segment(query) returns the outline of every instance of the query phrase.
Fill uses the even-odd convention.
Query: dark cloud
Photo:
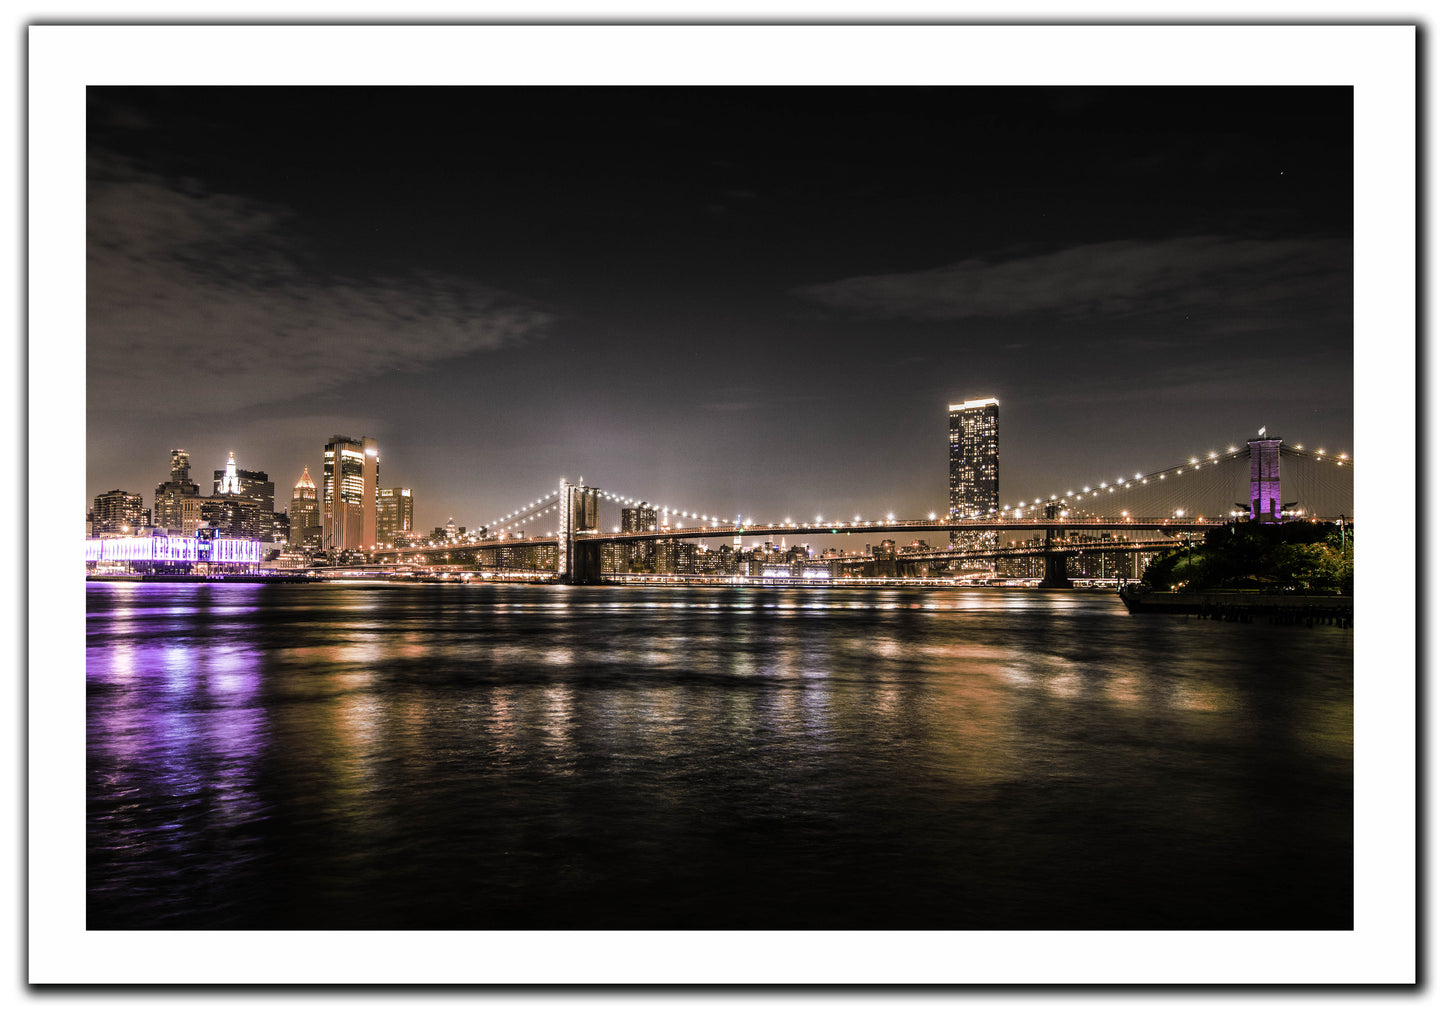
[[[91,159],[88,189],[87,348],[91,410],[135,409],[165,397],[221,411],[314,393],[351,381],[397,370],[417,370],[447,359],[518,342],[549,324],[549,316],[472,281],[430,273],[398,278],[346,279],[312,265],[285,209],[209,190],[194,181],[165,179],[104,155]]]
[[[1196,236],[1161,240],[1124,240],[1083,244],[1045,253],[992,259],[974,258],[933,269],[856,277],[804,287],[796,291],[800,296],[835,308],[877,316],[919,320],[1014,317],[1046,314],[1068,318],[1133,316],[1162,311],[1183,315],[1192,309],[1233,314],[1235,331],[1271,326],[1309,306],[1312,317],[1321,308],[1349,309],[1350,243],[1334,239],[1253,239],[1219,236]]]

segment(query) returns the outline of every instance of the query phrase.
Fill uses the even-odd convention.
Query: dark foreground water
[[[90,928],[1350,928],[1352,914],[1352,631],[1130,616],[1111,594],[995,590],[133,585],[88,586],[88,921]]]

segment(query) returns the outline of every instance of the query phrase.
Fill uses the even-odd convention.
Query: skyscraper
[[[226,469],[213,471],[213,497],[247,502],[254,506],[254,511],[244,509],[239,513],[232,513],[233,518],[245,520],[240,523],[242,538],[270,541],[274,528],[274,483],[264,471],[241,470],[236,467],[234,450],[229,453]]]
[[[358,440],[336,434],[325,447],[323,457],[323,481],[321,490],[322,548],[328,550],[363,550],[377,543],[376,504],[379,458],[376,440],[364,437]]]
[[[172,449],[171,454],[171,464],[170,479],[158,485],[155,491],[153,516],[155,527],[165,529],[174,535],[194,536],[194,528],[188,527],[187,516],[183,508],[183,498],[197,498],[200,494],[199,485],[189,479],[190,456],[184,449]]]
[[[985,398],[949,405],[949,519],[996,516],[999,509],[999,401],[995,398]],[[997,547],[998,532],[965,530],[950,533],[953,546],[974,550],[991,550]]]
[[[171,482],[182,484],[190,482],[189,476],[190,460],[189,454],[183,449],[173,449],[171,453]]]
[[[292,546],[313,549],[320,548],[322,537],[321,514],[316,485],[309,475],[309,467],[303,467],[303,472],[294,487],[289,512],[290,531],[289,542]]]
[[[390,544],[395,543],[397,533],[410,531],[413,523],[413,500],[411,488],[388,487],[378,489],[377,500],[377,539],[379,543]]]

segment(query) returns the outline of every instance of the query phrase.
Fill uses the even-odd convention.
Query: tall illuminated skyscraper
[[[996,516],[999,509],[999,401],[995,398],[985,398],[949,405],[949,519]],[[998,541],[997,531],[964,531],[951,532],[950,539],[954,546],[977,550],[995,549]]]
[[[377,498],[377,538],[380,543],[395,543],[397,533],[411,531],[414,511],[412,489],[403,487],[379,488]]]
[[[171,453],[171,482],[179,484],[189,483],[190,455],[183,449],[173,449]]]
[[[189,517],[183,508],[184,500],[197,498],[200,493],[199,485],[189,479],[190,457],[184,449],[172,449],[171,454],[171,479],[157,486],[154,498],[154,526],[166,530],[174,535],[187,536],[195,535],[192,523],[198,518],[193,511]]]
[[[321,492],[322,534],[322,549],[359,550],[371,547],[377,543],[376,503],[379,462],[377,441],[364,437],[358,440],[336,434],[325,447],[323,457],[323,480]]]
[[[253,508],[243,508],[237,518],[244,518],[237,535],[248,539],[269,540],[274,529],[274,483],[264,471],[237,469],[233,450],[231,451],[225,469],[213,471],[213,488],[212,499],[230,499],[248,503]]]
[[[316,485],[310,476],[308,467],[303,467],[303,472],[294,487],[289,511],[290,531],[289,541],[292,546],[313,549],[320,547],[322,537],[321,514]]]

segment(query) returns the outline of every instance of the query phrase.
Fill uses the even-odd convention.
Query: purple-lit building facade
[[[260,566],[263,545],[260,541],[199,535],[191,537],[156,535],[93,539],[86,540],[86,562],[88,570],[103,570],[139,573],[184,573],[200,571],[253,572]]]

